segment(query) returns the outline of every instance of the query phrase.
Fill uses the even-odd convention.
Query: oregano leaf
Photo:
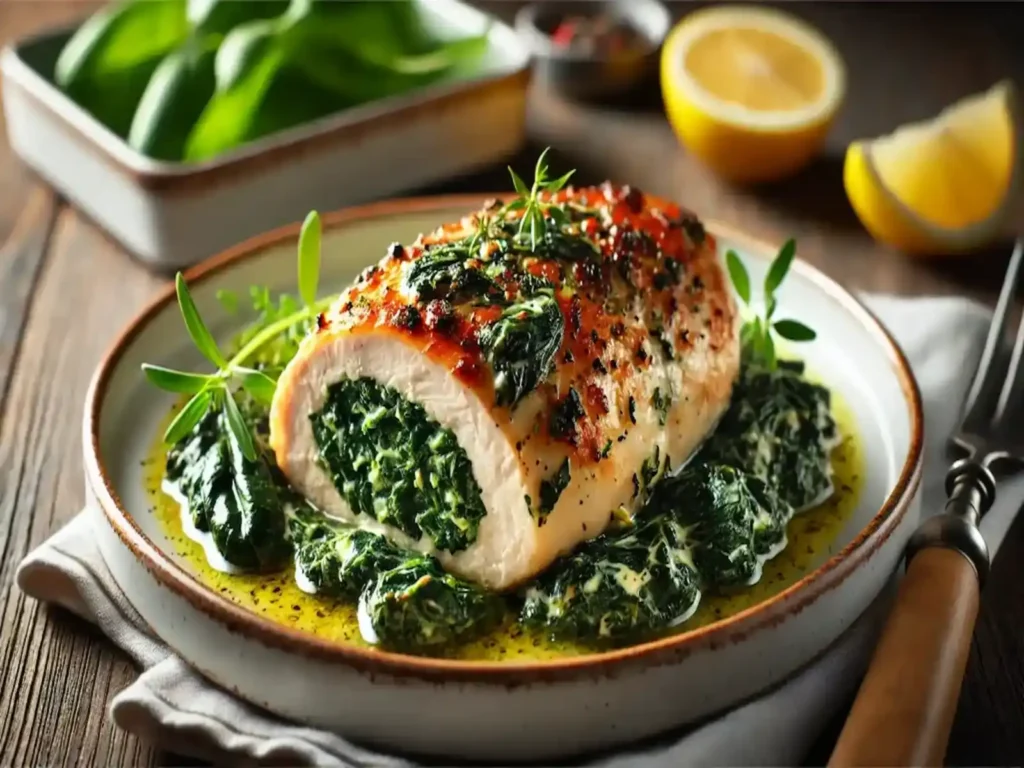
[[[772,327],[781,336],[789,340],[801,342],[812,341],[816,338],[816,332],[812,329],[799,321],[792,319],[784,319],[776,322]]]
[[[731,249],[726,252],[726,262],[728,271],[732,282],[737,293],[745,304],[750,304],[750,282],[749,275],[743,263],[736,252]]]
[[[165,443],[173,445],[178,443],[182,439],[200,422],[207,412],[213,400],[213,395],[211,389],[204,389],[193,396],[183,407],[172,421],[165,431],[164,438]]]
[[[770,332],[765,332],[762,337],[762,354],[764,359],[764,363],[769,370],[774,370],[776,367],[776,355],[774,342]]]
[[[235,372],[240,377],[242,385],[246,392],[265,405],[271,405],[276,389],[276,381],[261,371],[248,368],[236,368]]]
[[[192,299],[183,275],[179,272],[176,276],[176,291],[180,310],[188,332],[198,350],[212,363],[219,368],[226,368],[226,362],[216,343],[202,319]]]
[[[315,303],[318,287],[321,252],[322,226],[318,212],[314,210],[309,212],[303,223],[300,233],[298,248],[298,282],[299,294],[306,306],[311,306]]]
[[[764,289],[766,298],[771,298],[776,290],[782,282],[789,270],[795,256],[796,246],[795,240],[791,238],[784,243],[771,265],[765,278]]]
[[[514,187],[517,193],[525,197],[531,196],[530,190],[522,179],[510,166],[509,171],[511,175]]]
[[[231,392],[224,391],[224,403],[228,426],[247,460],[255,462],[258,456],[250,429]]]
[[[187,394],[193,394],[197,393],[207,386],[214,377],[208,375],[183,372],[152,364],[144,363],[141,368],[147,379],[156,386],[166,391]]]

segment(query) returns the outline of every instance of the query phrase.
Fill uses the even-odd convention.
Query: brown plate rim
[[[163,586],[169,588],[212,619],[264,645],[318,659],[342,663],[361,672],[427,680],[519,685],[538,680],[562,680],[598,675],[617,675],[628,663],[655,666],[679,660],[695,652],[738,642],[799,612],[840,583],[884,544],[908,509],[920,483],[923,446],[923,412],[920,391],[906,357],[887,329],[861,302],[818,269],[798,259],[792,266],[863,325],[885,348],[898,378],[911,419],[911,444],[895,484],[880,509],[852,541],[810,573],[776,595],[727,618],[690,631],[628,647],[551,661],[491,662],[438,659],[341,644],[277,624],[221,597],[178,566],[144,534],[119,498],[100,457],[99,430],[107,385],[128,345],[149,321],[176,298],[173,282],[160,291],[119,333],[96,369],[86,397],[83,427],[86,479],[107,520],[127,548]],[[434,210],[473,209],[489,198],[500,198],[507,193],[473,193],[385,200],[333,211],[322,216],[324,230],[364,220]],[[200,263],[184,272],[189,285],[203,282],[231,266],[283,242],[297,239],[300,221],[254,237]],[[754,255],[775,253],[774,247],[725,225],[708,220],[707,228],[713,235],[737,242]]]

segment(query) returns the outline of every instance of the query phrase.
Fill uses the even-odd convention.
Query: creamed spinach
[[[390,388],[366,377],[339,381],[329,387],[327,399],[322,408],[310,417],[320,457],[336,488],[355,513],[368,516],[396,528],[416,540],[426,534],[439,549],[454,553],[465,549],[474,542],[485,510],[468,456],[452,432],[428,417],[423,407]]]
[[[830,409],[830,394],[827,388],[809,381],[802,376],[802,365],[780,362],[778,369],[770,370],[754,365],[744,366],[734,392],[731,406],[701,452],[701,458],[734,466],[771,484],[779,495],[798,510],[811,506],[830,494],[832,487],[829,455],[837,440],[837,426]]]
[[[524,622],[548,628],[553,635],[587,639],[617,640],[662,630],[684,621],[696,608],[704,589],[750,584],[759,578],[763,562],[785,545],[785,526],[793,510],[760,480],[726,465],[698,463],[660,481],[648,503],[628,528],[606,533],[580,546],[574,553],[555,562],[527,591],[522,616]]]
[[[188,511],[196,530],[210,534],[217,549],[227,562],[240,569],[265,571],[280,568],[286,561],[291,549],[287,540],[282,500],[270,465],[262,454],[253,462],[245,457],[234,435],[226,423],[226,415],[219,409],[211,409],[190,433],[168,453],[166,464],[167,480],[176,485],[188,502]]]
[[[412,650],[445,645],[481,631],[500,618],[503,612],[503,598],[446,573],[435,558],[398,548],[383,536],[330,520],[303,504],[295,510],[289,521],[290,534],[295,550],[295,565],[303,580],[320,595],[358,601],[361,626],[364,636],[370,641],[394,648]]]

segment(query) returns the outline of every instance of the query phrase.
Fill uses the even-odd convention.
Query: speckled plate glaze
[[[553,661],[523,662],[475,662],[422,658],[333,643],[274,622],[230,602],[202,584],[176,552],[150,512],[140,465],[172,400],[145,382],[138,367],[145,361],[179,368],[202,364],[186,337],[171,287],[162,292],[121,334],[95,373],[86,402],[83,429],[88,496],[103,555],[126,596],[158,635],[210,679],[260,706],[294,720],[334,730],[353,739],[407,753],[477,760],[552,759],[622,744],[703,718],[766,690],[820,653],[861,614],[895,569],[918,512],[923,424],[919,392],[903,354],[877,320],[842,288],[805,263],[797,261],[780,294],[780,313],[798,316],[818,329],[818,340],[800,347],[811,368],[820,372],[853,412],[863,443],[865,479],[856,508],[829,551],[822,552],[806,576],[773,597],[715,623],[663,639],[618,650]],[[404,241],[479,206],[480,195],[390,201],[325,215],[321,291],[340,289],[364,266],[377,260],[390,241]],[[196,302],[216,335],[226,339],[237,329],[215,299],[218,288],[244,293],[254,283],[294,292],[297,225],[256,237],[186,273]],[[721,252],[734,247],[749,265],[756,285],[777,249],[710,222]]]

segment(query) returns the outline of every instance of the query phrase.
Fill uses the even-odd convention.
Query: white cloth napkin
[[[88,518],[82,513],[25,558],[16,574],[19,587],[31,597],[63,606],[96,625],[143,669],[139,677],[111,700],[111,716],[120,727],[177,753],[219,762],[369,766],[413,766],[407,759],[382,755],[355,745],[334,734],[294,725],[237,699],[201,677],[153,635],[116,586],[99,553]],[[790,765],[801,762],[823,728],[853,692],[867,663],[892,590],[887,590],[827,652],[778,687],[755,700],[685,732],[588,760],[592,766],[759,765]],[[944,455],[944,441],[952,428],[981,348],[990,313],[978,305],[955,298],[904,299],[870,295],[864,299],[896,337],[911,361],[924,396],[926,428],[923,514],[940,511],[944,500],[943,479],[948,462]],[[984,520],[982,526],[993,556],[1024,498],[1024,478],[1001,484],[997,503]]]

